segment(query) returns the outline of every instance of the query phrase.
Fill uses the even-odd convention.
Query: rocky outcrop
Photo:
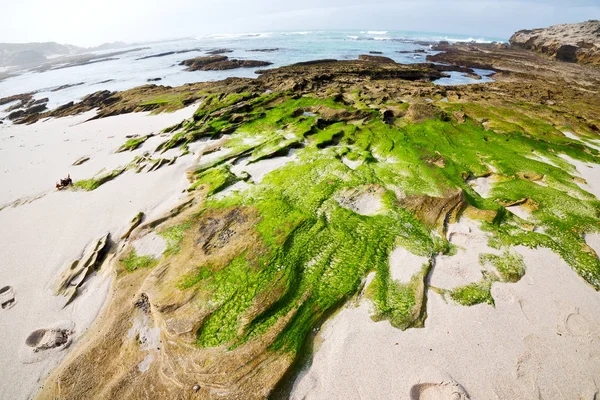
[[[136,59],[137,60],[143,60],[147,59],[154,58],[164,57],[176,54],[181,54],[189,52],[197,52],[202,50],[198,48],[194,48],[192,49],[188,49],[176,51],[172,51],[155,54],[150,55],[141,57]]]
[[[523,30],[516,32],[509,40],[511,45],[539,52],[545,54],[562,61],[583,63],[600,65],[600,21],[596,20],[591,20],[586,22],[575,24],[563,24],[541,29]]]
[[[95,271],[102,263],[108,246],[109,234],[106,235],[93,242],[85,251],[80,259],[73,261],[69,267],[63,271],[59,278],[54,285],[54,289],[55,295],[61,295],[65,297],[65,305],[69,304],[77,295],[79,287],[91,273]]]
[[[359,60],[372,62],[385,63],[395,63],[395,61],[390,58],[382,56],[372,55],[359,55]],[[370,54],[382,54],[380,53],[370,52],[372,53]]]
[[[207,51],[206,54],[211,55],[219,55],[227,53],[232,53],[233,51],[234,50],[223,48],[219,48],[221,49],[215,49]]]
[[[187,71],[203,71],[226,70],[240,68],[249,68],[267,66],[271,65],[271,62],[254,60],[248,60],[230,59],[226,56],[215,55],[211,56],[199,57],[191,59],[185,60],[179,64],[188,66]]]

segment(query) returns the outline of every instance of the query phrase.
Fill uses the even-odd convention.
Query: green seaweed
[[[482,266],[489,263],[496,268],[503,281],[508,282],[517,282],[525,275],[525,265],[522,257],[517,253],[506,250],[500,255],[485,253],[479,255],[479,261]]]
[[[157,265],[158,261],[155,257],[147,255],[148,256],[138,256],[135,250],[136,249],[132,249],[128,256],[120,260],[121,264],[127,271],[131,272],[135,271],[139,269],[151,268]]]
[[[450,293],[450,297],[459,304],[466,306],[471,306],[484,303],[495,305],[494,300],[491,294],[491,288],[493,281],[489,279],[485,279],[480,282],[470,284],[453,289]]]
[[[457,249],[401,204],[407,196],[443,196],[450,191],[462,190],[469,207],[492,217],[482,222],[482,229],[490,233],[490,245],[501,250],[520,245],[551,248],[591,285],[600,290],[600,261],[584,249],[584,233],[600,231],[599,200],[575,184],[576,169],[559,155],[590,163],[600,163],[598,152],[566,137],[550,121],[560,118],[550,109],[518,104],[488,107],[471,103],[439,103],[447,114],[457,110],[466,113],[466,123],[437,119],[414,124],[400,119],[390,126],[365,104],[358,92],[345,97],[351,104],[341,103],[337,97],[291,96],[287,93],[208,95],[190,122],[161,148],[187,144],[206,135],[233,134],[223,147],[230,150],[223,157],[197,167],[190,190],[202,188],[203,210],[232,207],[256,209],[260,218],[253,228],[259,236],[260,251],[243,250],[219,270],[205,264],[173,283],[178,290],[205,290],[207,300],[197,306],[206,308],[207,316],[196,334],[198,347],[226,346],[232,348],[259,337],[282,321],[286,321],[269,349],[298,352],[311,329],[358,291],[369,271],[376,274],[368,292],[374,303],[375,319],[386,319],[400,329],[422,326],[426,315],[427,276],[431,271],[429,264],[407,284],[396,282],[390,278],[389,254],[398,244],[421,256],[452,255]],[[231,163],[246,155],[252,162],[286,153],[296,147],[295,160],[270,173],[242,193],[212,196],[237,180],[230,171]],[[381,187],[381,210],[373,215],[365,216],[342,206],[338,200],[344,192],[368,187]],[[497,277],[487,273],[482,281],[448,291],[451,298],[461,305],[494,304],[490,289]],[[526,271],[519,255],[505,250],[501,255],[483,254],[480,263],[493,265],[504,282],[516,282]],[[187,231],[194,231],[199,220],[191,218],[188,223],[162,231],[168,242],[167,257],[177,254]],[[326,121],[317,114],[326,108],[363,113],[361,121]],[[493,172],[497,178],[488,197],[483,197],[468,184],[471,178],[487,176]],[[531,220],[523,221],[504,206],[526,200],[531,206]],[[352,168],[344,163],[345,159],[361,162]],[[405,110],[409,105],[390,102],[395,107]],[[544,234],[532,229],[537,226],[544,228]],[[308,108],[317,115],[303,114]],[[536,118],[538,111],[546,117]]]
[[[74,182],[73,186],[78,189],[88,191],[92,191],[96,189],[102,185],[114,179],[123,173],[127,168],[121,167],[100,176],[84,180],[81,180]]]
[[[147,136],[143,136],[135,138],[128,139],[123,145],[121,145],[117,151],[117,153],[127,151],[132,151],[138,148],[150,137],[152,136],[149,135],[145,135]]]
[[[188,222],[182,224],[170,227],[164,230],[159,233],[166,241],[166,248],[163,254],[166,256],[177,254],[180,250],[180,245],[185,235],[185,231],[189,229],[191,224]]]

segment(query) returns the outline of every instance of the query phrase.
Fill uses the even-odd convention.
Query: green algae
[[[497,255],[488,253],[484,253],[479,255],[480,264],[483,266],[490,264],[495,267],[503,281],[508,282],[518,282],[525,274],[525,265],[522,257],[518,253],[505,250],[501,255]]]
[[[117,153],[127,151],[131,151],[135,150],[141,146],[150,136],[151,138],[150,134],[145,136],[140,136],[142,137],[128,139],[123,145],[121,145],[117,151]]]
[[[134,248],[126,258],[120,260],[121,265],[128,271],[131,272],[135,271],[139,269],[151,268],[157,265],[158,261],[155,257],[151,256],[138,256]]]
[[[389,254],[399,244],[416,254],[432,258],[437,253],[453,255],[454,246],[401,205],[405,196],[442,196],[452,190],[462,190],[470,207],[496,216],[480,226],[491,235],[490,246],[503,250],[512,246],[546,247],[558,252],[590,285],[600,289],[600,260],[583,250],[583,234],[600,229],[599,200],[574,183],[575,168],[559,155],[590,163],[600,163],[598,153],[579,142],[568,139],[546,119],[535,118],[535,113],[551,114],[553,110],[514,105],[488,107],[469,103],[444,103],[444,112],[464,111],[467,120],[462,124],[442,117],[415,124],[399,119],[389,126],[356,95],[354,104],[339,103],[339,98],[298,97],[282,93],[257,94],[245,93],[230,95],[210,94],[187,125],[159,149],[186,145],[205,136],[232,135],[223,145],[226,155],[196,168],[190,190],[200,189],[207,198],[202,208],[253,207],[261,216],[254,228],[259,235],[262,251],[238,253],[229,264],[219,269],[203,264],[173,284],[179,290],[205,290],[208,315],[197,333],[197,345],[203,347],[227,346],[232,349],[277,328],[279,333],[269,349],[298,352],[311,329],[358,291],[369,271],[376,274],[368,291],[375,307],[374,319],[386,319],[400,329],[422,326],[426,317],[427,276],[432,270],[429,264],[406,285],[390,279]],[[449,296],[461,305],[494,304],[490,287],[495,280],[517,282],[526,271],[519,255],[505,250],[501,255],[483,254],[480,263],[495,266],[499,278],[487,273],[482,281],[451,290]],[[219,198],[213,196],[239,179],[230,172],[232,162],[246,156],[252,162],[284,154],[296,147],[295,161],[267,174],[260,184],[250,185],[249,190]],[[342,206],[337,200],[341,192],[371,184],[383,188],[382,210],[374,215],[364,216]],[[161,233],[168,241],[167,257],[178,253],[184,236],[198,227],[194,220]],[[488,197],[483,197],[468,184],[470,178],[487,176],[493,172],[497,178]],[[512,214],[505,206],[526,199],[531,206],[531,220],[525,221]],[[337,120],[321,115],[320,110],[362,111],[360,120]],[[352,169],[344,163],[344,159],[361,162]],[[406,111],[408,104],[391,104]],[[544,233],[531,230],[535,226],[544,227]]]
[[[189,229],[191,225],[189,222],[170,227],[160,232],[159,235],[165,239],[166,243],[166,248],[163,254],[166,256],[173,255],[177,254],[180,250],[180,245],[183,239],[184,239],[185,231]]]
[[[491,294],[491,287],[494,280],[488,279],[484,279],[480,282],[474,283],[456,288],[450,291],[450,297],[459,304],[466,306],[471,306],[484,303],[491,305],[495,305],[494,300]]]
[[[123,173],[127,168],[125,167],[121,167],[96,177],[84,180],[81,180],[74,182],[73,186],[78,189],[88,191],[92,191],[96,189],[102,185],[114,179]]]

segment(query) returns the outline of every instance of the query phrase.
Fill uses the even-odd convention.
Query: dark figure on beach
[[[68,186],[71,186],[73,183],[71,177],[70,179],[70,174],[68,174],[68,177],[64,179],[60,179],[60,183],[56,183],[56,188],[59,190]]]

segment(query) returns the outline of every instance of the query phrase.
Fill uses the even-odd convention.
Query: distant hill
[[[84,49],[71,45],[65,45],[54,42],[46,42],[44,43],[0,43],[0,66],[15,66],[20,67],[38,64],[44,62],[50,56],[56,56],[76,54]]]
[[[41,64],[54,57],[76,55],[85,52],[125,48],[131,46],[131,44],[120,42],[105,43],[95,47],[87,48],[53,42],[46,42],[40,43],[37,42],[33,43],[0,43],[0,67],[31,67]]]

